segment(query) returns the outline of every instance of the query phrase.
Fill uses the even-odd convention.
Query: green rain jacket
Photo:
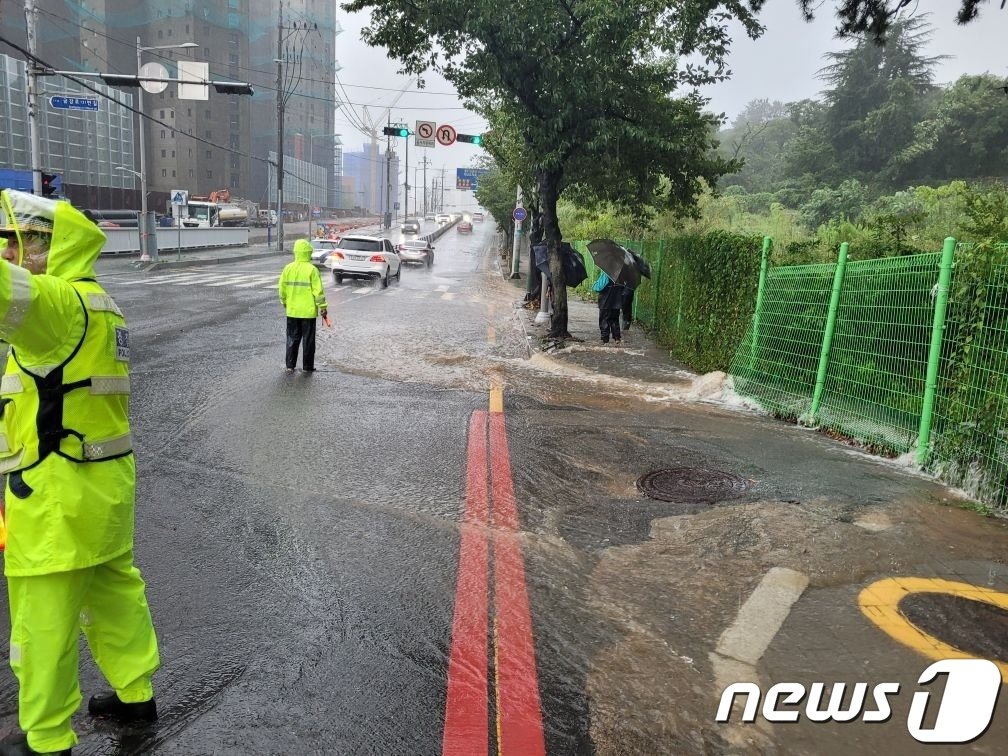
[[[94,265],[106,240],[101,230],[67,202],[55,202],[46,275],[36,275],[0,259],[0,338],[12,345],[0,392],[5,431],[0,438],[0,471],[7,473],[5,500],[8,533],[4,572],[9,576],[39,575],[88,567],[107,561],[132,549],[134,522],[135,470],[128,418],[128,331],[117,305],[94,280]],[[11,208],[8,191],[0,195],[9,218]]]
[[[279,298],[285,308],[287,316],[293,318],[315,318],[320,310],[328,308],[320,276],[317,269],[311,262],[312,246],[307,240],[299,239],[293,246],[294,261],[286,265],[281,274],[279,281]]]

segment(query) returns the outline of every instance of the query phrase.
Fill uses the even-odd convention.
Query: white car
[[[380,281],[383,289],[388,286],[390,278],[401,279],[401,262],[390,240],[379,237],[360,235],[346,235],[341,238],[326,259],[325,265],[331,269],[335,283],[340,286],[345,278],[370,279]]]
[[[451,222],[451,216],[447,214],[438,214],[436,217],[436,222],[439,224],[446,224]]]

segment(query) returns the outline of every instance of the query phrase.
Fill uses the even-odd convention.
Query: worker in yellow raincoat
[[[299,347],[303,344],[303,370],[310,373],[315,370],[314,364],[316,341],[316,319],[319,315],[327,319],[327,303],[318,271],[311,261],[313,248],[307,239],[298,239],[293,247],[294,260],[285,266],[278,281],[278,293],[286,314],[286,342],[285,361],[287,373],[293,373],[296,366]]]
[[[23,731],[0,742],[0,754],[68,753],[77,740],[70,719],[82,701],[78,680],[78,636],[83,629],[91,653],[113,691],[90,698],[90,714],[123,722],[152,721],[156,716],[151,677],[159,665],[158,647],[140,573],[133,563],[135,468],[127,411],[130,386],[128,330],[118,306],[95,280],[94,266],[106,239],[94,223],[68,203],[6,189],[0,193],[0,242],[4,242],[0,267],[0,338],[11,345],[0,391],[4,422],[0,442],[0,471],[8,476],[4,495],[7,535],[4,563],[11,615],[10,664],[19,682],[18,721]]]

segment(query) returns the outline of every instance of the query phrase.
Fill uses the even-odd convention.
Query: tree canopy
[[[488,119],[490,132],[483,142],[505,173],[536,194],[541,203],[555,289],[552,335],[567,336],[566,288],[557,251],[559,240],[555,206],[561,193],[568,189],[586,199],[615,203],[636,214],[652,207],[689,209],[704,186],[737,166],[714,152],[713,135],[719,119],[702,111],[706,101],[694,93],[674,96],[678,89],[720,80],[726,76],[725,58],[730,42],[727,23],[736,19],[753,38],[762,31],[752,12],[750,0],[659,2],[648,0],[621,3],[541,0],[520,3],[521,22],[489,0],[414,2],[407,0],[354,0],[343,5],[349,11],[371,10],[371,21],[362,36],[370,44],[383,46],[412,73],[435,68],[455,86],[468,105]]]

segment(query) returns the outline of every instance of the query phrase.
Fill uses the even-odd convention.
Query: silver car
[[[380,281],[383,288],[388,286],[390,278],[400,279],[401,273],[401,262],[390,240],[379,237],[360,235],[348,235],[341,238],[327,258],[325,264],[332,270],[334,280],[337,285],[341,284],[345,278],[370,279]]]
[[[396,250],[402,262],[415,262],[423,264],[428,268],[434,263],[434,248],[428,241],[418,239],[416,240],[406,240],[395,246]]]
[[[313,251],[311,257],[312,264],[319,268],[323,268],[327,267],[326,262],[331,253],[338,247],[339,240],[327,239],[316,239],[312,241]]]

